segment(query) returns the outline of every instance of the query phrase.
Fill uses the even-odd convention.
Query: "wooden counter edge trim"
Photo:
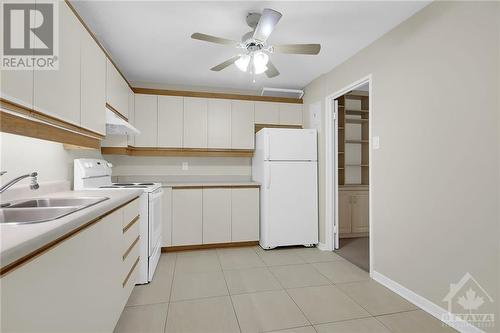
[[[274,102],[283,103],[304,104],[302,99],[289,98],[281,97],[263,96],[249,95],[230,93],[207,92],[189,91],[174,90],[158,89],[148,88],[132,87],[133,92],[139,94],[161,95],[172,96],[195,97],[203,98],[226,99],[238,100],[255,101],[259,101]]]
[[[108,103],[105,104],[105,105],[107,109],[114,113],[119,117],[127,122],[128,122],[128,118],[123,115],[116,109],[111,105]]]
[[[137,196],[130,200],[120,205],[86,223],[85,223],[63,235],[31,252],[20,258],[5,266],[0,267],[0,277],[2,277],[6,274],[36,258],[54,247],[60,243],[72,237],[86,229],[101,220],[105,217],[109,215],[127,205],[140,197]]]
[[[236,247],[255,246],[259,244],[259,241],[244,241],[240,242],[217,243],[209,244],[188,245],[176,246],[162,247],[160,252],[171,252],[184,251],[204,249],[225,248]]]
[[[258,184],[254,184],[256,185],[192,185],[194,186],[187,185],[183,185],[175,186],[177,185],[170,186],[166,185],[162,187],[170,187],[173,189],[193,189],[214,188],[259,188],[262,186]]]
[[[126,261],[125,260],[131,251],[138,242],[140,238],[140,235],[138,235],[137,238],[136,238],[125,252],[122,257],[122,261]]]
[[[133,227],[131,226],[133,225],[137,222],[138,222],[140,215],[138,215],[122,229],[122,233],[125,234],[129,228]]]
[[[138,263],[140,259],[138,256],[134,263],[127,275],[125,279],[122,284],[123,289],[126,285],[131,275],[137,266]]]
[[[101,147],[101,154],[116,155],[143,156],[196,156],[219,157],[252,157],[254,154],[254,150],[248,149],[233,149],[191,148],[173,148],[151,147],[137,147],[130,146],[126,147]]]

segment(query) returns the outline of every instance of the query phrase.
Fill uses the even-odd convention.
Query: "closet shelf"
[[[345,140],[345,143],[354,144],[364,144],[369,142],[369,140]]]
[[[346,118],[345,121],[345,123],[351,123],[358,124],[367,123],[368,121],[368,119],[354,118],[355,119],[351,118]]]
[[[351,109],[353,110],[346,109],[345,111],[346,115],[359,115],[368,114],[369,112],[369,110],[355,110]]]
[[[345,164],[346,167],[368,167],[368,164]]]

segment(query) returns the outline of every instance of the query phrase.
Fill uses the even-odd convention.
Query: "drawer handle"
[[[135,245],[136,245],[140,238],[140,236],[138,236],[126,251],[123,255],[122,259],[123,259],[124,262],[125,260]]]
[[[137,258],[129,272],[126,277],[122,284],[122,287],[125,287],[131,275],[135,269],[139,261],[140,257],[137,257]]]
[[[124,234],[128,229],[130,229],[132,225],[136,223],[139,219],[140,215],[137,215],[134,219],[125,226],[122,231],[123,231]]]

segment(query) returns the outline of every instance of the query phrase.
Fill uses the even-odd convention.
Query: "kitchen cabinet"
[[[129,96],[128,107],[129,105],[128,112],[128,121],[131,125],[135,126],[135,96],[134,92],[130,89],[129,90]],[[127,138],[127,145],[132,146],[136,145],[135,144],[135,135],[128,135]]]
[[[65,2],[59,6],[59,54],[58,58],[59,66],[58,70],[36,70],[34,73],[34,109],[45,114],[52,116],[75,125],[80,125],[80,114],[81,110],[80,103],[80,80],[81,60],[80,55],[81,51],[80,42],[83,27]],[[35,47],[40,47],[41,40],[35,39]]]
[[[280,125],[302,125],[302,104],[286,103],[279,103],[279,121]]]
[[[339,198],[338,202],[339,210],[339,233],[341,237],[353,237],[366,235],[369,231],[369,195],[367,190],[344,189],[339,190]]]
[[[128,112],[129,90],[128,84],[111,61],[107,58],[106,67],[106,100],[109,105],[123,116],[128,119]]]
[[[135,116],[135,126],[141,133],[135,137],[135,147],[156,147],[158,144],[158,97],[154,95],[136,94],[135,97],[135,106],[134,110]]]
[[[231,101],[223,99],[208,99],[208,113],[207,126],[208,140],[207,144],[209,148],[222,148],[226,149],[231,148]]]
[[[254,241],[259,240],[259,188],[231,188],[231,239],[233,242],[246,241]]]
[[[280,125],[280,104],[272,102],[268,102],[256,101],[255,104],[255,124],[271,124]]]
[[[200,98],[184,97],[184,113],[183,148],[207,148],[207,98]]]
[[[158,146],[160,147],[177,148],[182,147],[183,135],[184,99],[183,97],[175,96],[158,96]]]
[[[125,267],[124,253],[125,235],[130,238],[137,238],[139,230],[132,227],[123,232],[124,216],[124,208],[121,208],[86,228],[3,276],[1,282],[2,331],[9,332],[29,331],[34,332],[112,332],[134,286],[137,272],[133,265]],[[138,244],[128,252],[132,262],[138,260]],[[139,212],[136,206],[133,216],[137,216]]]
[[[202,240],[203,244],[220,243],[231,242],[231,189],[227,188],[207,188],[203,190],[203,238]]]
[[[105,113],[106,93],[106,56],[88,32],[83,27],[80,29],[81,49],[81,66],[80,70],[81,76],[81,126],[98,133],[105,135],[105,130],[106,117]]]
[[[367,190],[366,192],[356,192],[356,194],[352,196],[352,200],[351,231],[354,233],[369,232],[369,198]]]
[[[163,188],[162,207],[162,216],[163,220],[162,229],[162,247],[172,246],[172,188],[166,187],[168,188]]]
[[[243,101],[231,100],[231,149],[254,149],[254,103],[249,101]]]
[[[339,216],[338,214],[339,222],[339,233],[340,235],[352,232],[351,231],[351,204],[350,200],[351,197],[349,192],[340,190],[338,193],[338,198]]]
[[[202,189],[172,189],[172,245],[175,246],[185,245],[202,244],[202,221],[203,217],[202,194]]]

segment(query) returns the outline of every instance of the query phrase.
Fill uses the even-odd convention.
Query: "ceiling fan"
[[[220,71],[234,63],[241,71],[253,74],[260,74],[264,73],[270,78],[277,77],[280,73],[270,60],[268,54],[277,53],[295,54],[316,55],[320,52],[321,44],[297,44],[267,45],[266,42],[270,35],[281,18],[283,14],[271,9],[267,8],[261,13],[249,13],[246,18],[246,22],[253,30],[243,35],[240,42],[201,33],[193,33],[190,38],[194,39],[229,46],[244,50],[243,52],[211,68],[212,71]]]

